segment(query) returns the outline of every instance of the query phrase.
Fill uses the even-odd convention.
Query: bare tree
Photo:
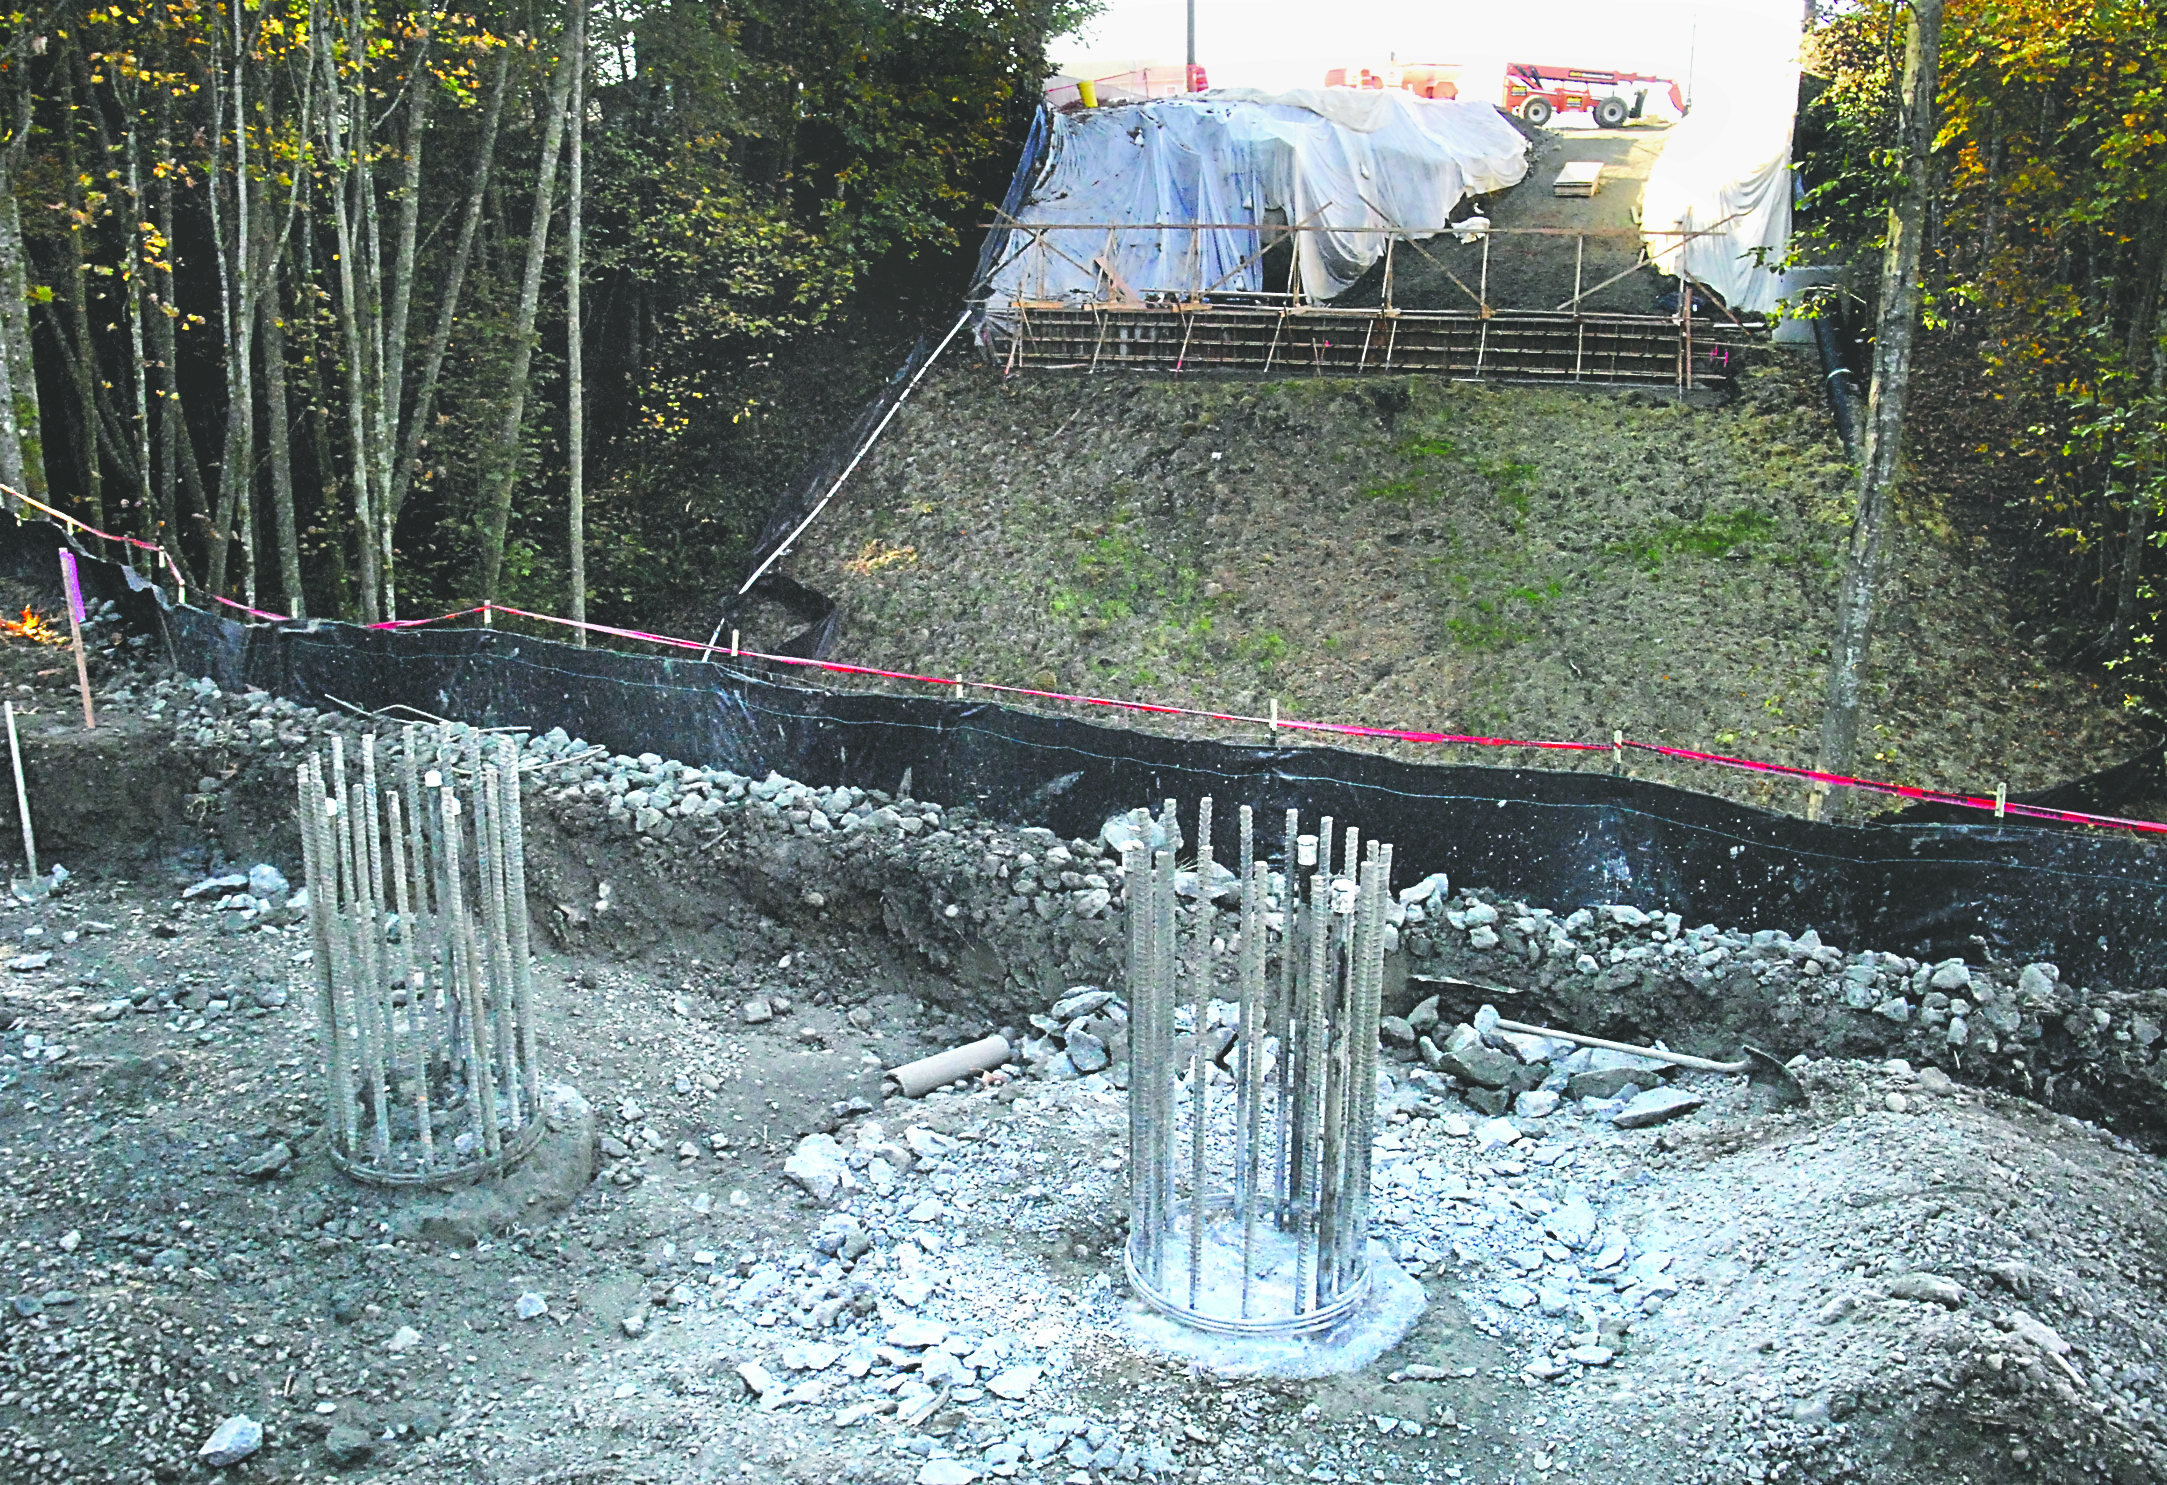
[[[1820,768],[1827,773],[1850,774],[1853,769],[1860,723],[1862,677],[1868,659],[1888,529],[1901,476],[1902,431],[1912,357],[1919,321],[1922,243],[1926,228],[1943,0],[1911,0],[1907,26],[1899,146],[1903,176],[1889,207],[1858,503],[1837,595],[1837,619],[1822,726]],[[1829,799],[1828,785],[1816,785],[1808,801],[1808,814],[1818,814]],[[1848,800],[1839,794],[1831,814],[1847,813]]]
[[[0,144],[0,483],[36,498],[46,492],[37,390],[32,359],[27,275],[16,186],[30,135],[33,92],[23,74],[27,56],[19,56],[10,71],[15,83],[8,134]]]
[[[153,510],[152,424],[149,401],[149,365],[144,328],[146,314],[151,312],[145,276],[158,251],[146,228],[149,212],[143,193],[140,96],[143,80],[131,71],[119,76],[114,84],[124,112],[125,168],[130,213],[124,274],[132,391],[136,503],[147,521]],[[134,548],[127,551],[132,562]]]
[[[566,46],[552,76],[518,306],[513,331],[513,351],[502,415],[483,483],[485,502],[481,581],[482,599],[493,602],[499,593],[513,494],[521,469],[520,448],[524,426],[542,278],[569,92],[575,67],[575,48]]]
[[[347,421],[352,461],[353,520],[359,548],[362,621],[376,623],[384,618],[380,584],[384,564],[378,546],[380,527],[373,497],[371,434],[376,425],[369,408],[370,347],[376,340],[370,311],[373,304],[371,265],[362,257],[367,248],[365,214],[373,209],[374,194],[364,20],[357,4],[346,20],[349,52],[348,77],[340,78],[334,39],[326,29],[319,38],[319,61],[329,105],[325,111],[325,158],[334,178],[331,200],[339,272],[338,316],[343,348]]]
[[[435,398],[489,191],[510,63],[509,48],[499,51],[484,112],[482,131],[459,231],[437,309],[437,320],[423,353],[414,405],[406,424],[392,476],[386,518],[394,523],[411,489],[434,414]]]
[[[61,96],[63,114],[60,135],[69,211],[59,289],[66,316],[51,314],[53,340],[67,362],[79,425],[78,448],[84,492],[97,524],[105,525],[101,447],[107,443],[98,405],[96,356],[87,304],[89,267],[83,242],[94,208],[81,184],[86,178],[79,156],[78,119],[89,84],[78,37],[65,39],[61,64],[67,70],[67,89]]]
[[[285,613],[296,619],[308,617],[300,563],[291,453],[291,435],[286,363],[287,351],[278,283],[281,259],[275,258],[268,267],[270,281],[259,303],[266,414],[267,451],[271,485],[273,524]]]
[[[209,193],[210,219],[220,275],[227,413],[219,473],[219,490],[209,532],[208,585],[213,594],[225,592],[231,543],[251,484],[254,462],[254,349],[257,240],[249,147],[250,100],[248,86],[254,39],[247,28],[247,8],[234,5],[226,30],[212,22],[211,77],[214,153],[224,150],[229,119],[231,134],[231,220],[220,210],[222,193],[216,182]],[[250,590],[254,583],[253,552],[243,552]]]
[[[576,57],[572,92],[566,271],[568,411],[567,415],[570,618],[581,625],[586,619],[584,472],[584,330],[581,303],[583,263],[583,139],[586,121],[585,90],[587,70],[587,0],[574,0],[572,51]],[[575,630],[575,643],[584,648],[588,640],[584,628]]]

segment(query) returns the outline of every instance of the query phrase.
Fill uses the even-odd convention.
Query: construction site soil
[[[1837,563],[1848,533],[1854,488],[1810,356],[1759,351],[1726,394],[1683,401],[1642,392],[1455,383],[1433,378],[1210,380],[1051,373],[1013,375],[957,361],[931,376],[783,567],[843,607],[834,658],[868,666],[1256,716],[1285,716],[1480,736],[1608,742],[1613,735],[1794,765],[1815,763]],[[2008,601],[2009,556],[1951,518],[1951,497],[1923,470],[1906,487],[1867,687],[1862,775],[1971,793],[2042,788],[2122,761],[2147,744],[2146,732],[2099,673],[2061,667]],[[1796,811],[1804,790],[1786,780],[1706,765],[1628,758],[1634,772],[1750,803]],[[1572,768],[1571,756],[1330,738],[1426,760]],[[1123,725],[1259,739],[1260,729],[1132,713]],[[775,609],[748,620],[746,642],[776,643],[802,621]]]
[[[880,1070],[1051,1003],[1022,949],[1058,927],[1076,968],[1119,939],[1103,848],[864,791],[808,790],[534,738],[526,810],[543,1063],[560,1093],[546,1152],[500,1188],[399,1195],[351,1183],[326,1158],[308,932],[296,910],[185,892],[211,875],[264,863],[294,875],[291,765],[327,733],[379,725],[173,676],[108,623],[92,626],[101,726],[83,732],[64,651],[0,642],[0,682],[19,707],[42,860],[73,873],[50,892],[26,882],[0,911],[18,953],[0,971],[0,1477],[27,1482],[234,1480],[1091,1482],[1128,1479],[1551,1482],[2158,1480],[2167,1469],[2157,1348],[2167,1344],[2167,1189],[2156,1154],[2038,1103],[1948,1077],[1880,1007],[1831,1032],[1741,1010],[1734,1025],[1634,1026],[1686,1045],[1757,1035],[1787,1056],[1812,1102],[1774,1109],[1744,1077],[1688,1072],[1668,1084],[1681,1119],[1626,1129],[1596,1100],[1524,1091],[1507,1120],[1475,1106],[1495,1094],[1395,1049],[1378,1149],[1380,1233],[1430,1294],[1416,1331],[1372,1369],[1315,1382],[1232,1382],[1145,1355],[1121,1340],[1124,1108],[1115,1068],[1083,1072],[1080,1016],[1119,1016],[1102,995],[1038,1017],[1015,1066],[917,1101],[882,1097]],[[2158,1010],[2008,998],[2017,969],[1882,962],[2013,1010],[2008,1031],[2141,1071],[2127,1098],[2159,1096]],[[1684,948],[1661,915],[1549,915],[1432,884],[1439,970],[1500,977],[1488,921],[1549,923],[1553,943]],[[1769,977],[1810,989],[1873,959],[1764,935]],[[261,1446],[219,1469],[198,1457],[224,1419],[259,1422]],[[1033,893],[1077,905],[1057,915],[1012,910]]]

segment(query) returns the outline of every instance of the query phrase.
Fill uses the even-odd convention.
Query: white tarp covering
[[[1661,273],[1675,276],[1680,272],[1717,292],[1734,311],[1764,313],[1773,310],[1781,294],[1779,272],[1791,229],[1792,178],[1790,148],[1798,75],[1795,67],[1765,87],[1740,87],[1732,97],[1702,102],[1670,132],[1642,195],[1642,225],[1650,258]]]
[[[1286,221],[1333,229],[1298,233],[1299,271],[1304,296],[1326,299],[1350,286],[1385,249],[1387,230],[1420,236],[1440,232],[1463,195],[1505,189],[1527,171],[1525,138],[1489,104],[1421,99],[1401,90],[1312,89],[1274,95],[1237,90],[1059,115],[1041,175],[1018,215],[1022,222],[1094,224],[1088,228],[1012,235],[990,285],[989,308],[996,317],[1017,300],[1090,300],[1110,295],[1260,290],[1259,226],[1274,209]],[[1131,227],[1159,223],[1229,224],[1205,229]],[[1120,285],[1109,290],[1102,259]]]

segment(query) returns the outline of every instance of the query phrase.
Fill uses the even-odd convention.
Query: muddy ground
[[[233,1413],[264,1424],[263,1449],[220,1473],[238,1480],[594,1481],[1104,1479],[1430,1481],[2158,1479],[2165,1460],[2157,1412],[2167,1246],[2159,1160],[2085,1124],[1901,1065],[1804,1062],[1811,1109],[1760,1112],[1742,1078],[1686,1077],[1706,1106],[1684,1121],[1630,1132],[1565,1107],[1500,1128],[1401,1061],[1378,1161],[1392,1175],[1378,1224],[1430,1295],[1415,1333],[1370,1371],[1321,1382],[1225,1382],[1149,1358],[1119,1338],[1123,1098],[1103,1077],[994,1079],[914,1103],[880,1098],[880,1068],[989,1029],[896,928],[666,865],[647,839],[580,832],[542,790],[528,811],[544,1065],[594,1108],[595,1154],[497,1193],[397,1198],[339,1177],[325,1158],[304,928],[275,914],[246,926],[182,890],[211,871],[284,859],[273,766],[326,720],[235,699],[234,742],[198,751],[201,692],[124,665],[125,645],[99,663],[106,727],[86,737],[45,652],[0,645],[0,667],[22,703],[48,855],[74,873],[56,895],[0,908],[12,949],[0,1035],[0,1477],[34,1482],[210,1479],[196,1450]],[[783,1178],[783,1159],[819,1130],[903,1168],[886,1192],[866,1162],[846,1200],[867,1248],[824,1242],[842,1216]],[[937,1389],[923,1349],[874,1350],[912,1320],[954,1340]],[[1577,1194],[1598,1214],[1593,1237],[1569,1246],[1548,1223]],[[751,1362],[778,1379],[763,1403],[738,1370]]]
[[[1264,717],[1275,700],[1282,716],[1515,739],[1634,739],[1793,765],[1815,763],[1838,557],[1848,530],[1851,475],[1831,431],[1811,360],[1766,351],[1722,406],[1687,405],[1638,393],[1466,385],[1421,378],[1207,381],[999,372],[959,363],[930,379],[784,566],[844,607],[835,658],[862,665]],[[2147,742],[2120,695],[2021,636],[2004,588],[2003,554],[1962,534],[1943,494],[1922,478],[1907,495],[1868,679],[1860,772],[1875,778],[1978,793],[2039,788],[2122,761]],[[1631,771],[1767,807],[1801,809],[1803,790],[1771,776],[1630,756]],[[1332,745],[1395,748],[1427,761],[1609,768],[1611,759],[1493,748],[1414,747],[1333,737]],[[1266,729],[1136,715],[1123,724],[1266,741]],[[800,623],[777,613],[748,626],[747,642],[776,643]]]

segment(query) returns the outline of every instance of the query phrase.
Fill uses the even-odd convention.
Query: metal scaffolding
[[[1521,381],[1667,385],[1684,392],[1729,381],[1737,357],[1764,332],[1718,309],[1723,319],[1696,318],[1692,285],[1678,281],[1678,310],[1668,315],[1590,309],[1589,298],[1648,266],[1637,230],[1487,227],[1468,236],[1482,251],[1470,285],[1416,239],[1391,228],[1327,228],[1306,222],[1253,227],[1262,246],[1236,272],[1295,234],[1318,231],[1386,236],[1378,305],[1323,302],[1305,292],[1297,268],[1284,291],[1229,291],[1220,283],[1177,289],[1134,290],[1111,269],[1116,241],[1135,235],[1173,236],[1237,224],[1003,223],[1020,240],[1010,255],[1043,262],[1055,256],[1080,265],[1089,247],[1069,251],[1054,233],[1104,234],[1104,244],[1089,260],[1098,287],[1091,298],[1019,297],[990,322],[993,345],[1014,369],[1309,372],[1313,374],[1430,373]],[[1490,272],[1493,239],[1538,240],[1573,237],[1573,292],[1554,307],[1509,307],[1495,303]],[[1467,299],[1464,309],[1408,309],[1396,304],[1395,254],[1401,246],[1412,249]],[[1631,239],[1637,252],[1632,265],[1590,285],[1585,275],[1588,239]],[[1686,238],[1722,233],[1727,221],[1701,231],[1660,235]]]

